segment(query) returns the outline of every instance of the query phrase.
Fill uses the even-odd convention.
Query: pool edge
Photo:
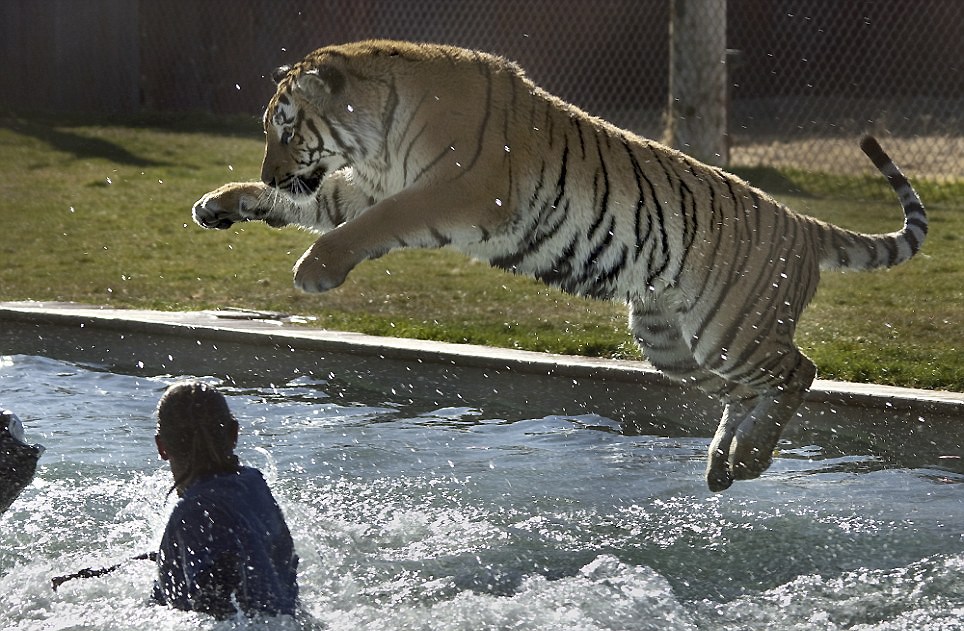
[[[286,352],[333,353],[430,365],[499,370],[509,367],[514,373],[547,375],[553,378],[586,381],[603,380],[611,390],[613,383],[629,383],[673,390],[680,387],[666,379],[647,362],[560,355],[473,345],[368,335],[299,326],[298,318],[280,314],[226,310],[218,311],[169,312],[114,308],[55,302],[0,302],[0,341],[6,354],[34,354],[75,361],[78,352],[90,362],[132,367],[144,359],[135,359],[129,346],[143,346],[144,337],[157,341],[153,362],[169,372],[196,365],[199,360],[226,361],[209,355],[206,342],[273,347],[275,359]],[[915,389],[882,385],[816,380],[806,400],[823,404],[899,411],[964,420],[964,393]],[[199,351],[176,357],[168,353],[169,362],[164,362],[164,344],[178,338],[193,339]],[[107,333],[113,341],[109,345],[94,339]]]

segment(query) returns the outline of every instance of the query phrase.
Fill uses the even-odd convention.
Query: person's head
[[[180,494],[200,476],[238,471],[239,463],[234,451],[238,435],[238,423],[230,411],[224,396],[212,386],[196,381],[174,383],[165,391],[158,404],[156,441],[159,457],[170,462],[174,483],[174,487]]]

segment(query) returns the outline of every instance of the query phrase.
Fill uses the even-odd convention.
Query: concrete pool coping
[[[240,383],[305,376],[320,379],[336,378],[347,385],[433,404],[443,407],[485,400],[502,413],[514,409],[529,416],[541,413],[598,414],[632,424],[641,432],[659,432],[662,424],[649,418],[654,410],[681,420],[673,425],[676,432],[697,436],[712,435],[720,404],[666,379],[646,362],[581,357],[326,330],[305,326],[307,320],[298,316],[238,310],[170,312],[113,308],[49,302],[0,302],[0,354],[34,355],[110,368],[126,374],[214,375]],[[786,431],[804,441],[806,433],[819,429],[835,436],[872,434],[876,452],[914,440],[935,444],[942,460],[964,460],[964,393],[817,380],[808,394],[801,420]],[[835,419],[838,409],[847,409],[852,421],[840,422]]]

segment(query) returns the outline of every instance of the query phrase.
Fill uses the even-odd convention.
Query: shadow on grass
[[[34,121],[14,120],[2,120],[0,125],[20,135],[32,137],[45,143],[55,150],[71,154],[78,158],[101,158],[119,164],[141,167],[171,166],[169,163],[139,156],[112,142],[75,133]]]
[[[769,167],[733,167],[732,172],[756,187],[772,194],[788,194],[792,195],[809,197],[813,195],[785,172]]]
[[[864,175],[858,176],[834,174],[788,168],[778,170],[770,167],[735,167],[731,171],[746,180],[752,185],[774,195],[790,195],[800,197],[891,203],[897,199],[894,192],[883,175]],[[909,179],[927,206],[950,203],[957,207],[960,199],[964,196],[964,180],[940,182],[911,175]]]
[[[71,154],[79,158],[100,158],[120,164],[138,167],[172,166],[172,163],[141,156],[116,143],[70,131],[70,127],[121,127],[150,129],[161,132],[184,133],[205,133],[220,136],[258,139],[263,134],[260,121],[249,117],[227,116],[219,117],[203,114],[173,114],[154,112],[147,112],[132,116],[113,117],[108,121],[102,116],[78,114],[45,114],[20,117],[16,115],[0,116],[0,128],[5,128],[22,135],[32,137],[45,143],[52,149]]]

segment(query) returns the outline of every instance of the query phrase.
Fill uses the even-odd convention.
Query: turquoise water
[[[299,578],[307,627],[352,629],[659,629],[964,629],[964,474],[939,468],[904,468],[865,456],[832,454],[819,445],[788,445],[763,479],[711,495],[702,480],[707,437],[632,435],[616,421],[598,415],[490,418],[481,402],[443,408],[390,399],[346,387],[335,376],[242,387],[221,384],[243,429],[238,451],[245,463],[263,469],[287,517],[301,560]],[[107,576],[70,581],[53,593],[49,579],[81,568],[109,566],[156,547],[173,499],[166,496],[171,476],[154,451],[152,411],[160,394],[178,376],[134,377],[37,357],[0,357],[0,403],[23,419],[29,440],[47,446],[34,482],[0,519],[0,629],[169,629],[298,628],[296,621],[223,621],[148,605],[153,564],[132,560]]]

